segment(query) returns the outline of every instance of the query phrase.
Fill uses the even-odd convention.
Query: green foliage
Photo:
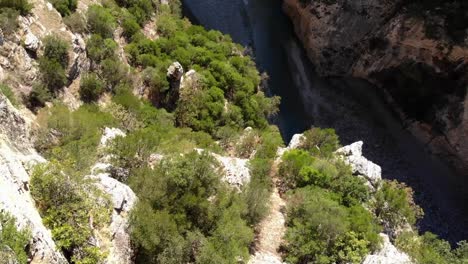
[[[137,259],[137,263],[183,263],[195,260],[199,263],[213,263],[205,261],[212,256],[216,263],[236,263],[238,257],[248,258],[248,246],[253,238],[253,233],[241,217],[245,211],[245,206],[239,196],[224,186],[220,181],[218,167],[212,156],[206,153],[191,152],[182,156],[178,154],[164,159],[153,169],[144,167],[136,171],[129,180],[131,188],[139,195],[139,203],[131,215],[132,239],[139,248]]]
[[[85,19],[81,13],[77,12],[75,12],[63,18],[63,22],[67,25],[72,32],[79,33],[85,33],[86,31],[86,23]]]
[[[4,260],[8,263],[16,261],[21,264],[25,264],[28,263],[28,253],[26,248],[31,238],[31,232],[27,229],[18,230],[15,218],[7,213],[0,211],[0,259]]]
[[[94,185],[93,181],[87,178],[73,170],[74,165],[63,161],[52,160],[48,165],[38,165],[33,172],[31,179],[31,193],[43,218],[44,224],[52,230],[52,235],[58,247],[63,251],[69,254],[73,263],[98,263],[103,259],[104,255],[97,247],[87,242],[93,237],[93,231],[89,224],[92,218],[92,224],[93,228],[101,228],[109,222],[112,210],[112,206],[108,197],[99,189]]]
[[[422,217],[423,213],[422,209],[413,202],[412,197],[412,190],[404,185],[395,181],[384,181],[380,189],[376,192],[374,201],[372,205],[376,215],[383,222],[389,225],[388,227],[393,230],[397,229],[407,223],[414,225],[419,218]]]
[[[335,129],[329,129],[313,128],[304,132],[305,139],[301,143],[301,148],[306,150],[310,152],[311,154],[324,157],[331,157],[336,150],[340,147],[339,139],[334,130]]]
[[[14,33],[18,27],[19,26],[18,21],[19,11],[12,8],[6,8],[2,7],[4,8],[0,8],[0,27],[2,30],[5,36],[8,36]]]
[[[18,107],[19,105],[19,104],[18,100],[16,96],[12,91],[10,87],[4,84],[0,84],[0,93],[7,97],[10,102],[13,106]]]
[[[69,15],[73,13],[76,9],[78,0],[52,0],[51,2],[55,9],[64,17]]]
[[[39,59],[39,68],[41,76],[41,84],[36,85],[29,99],[30,107],[43,106],[46,100],[49,100],[55,92],[63,87],[67,82],[67,77],[65,71],[69,61],[68,56],[69,44],[55,35],[50,35],[44,38],[44,56]]]
[[[50,60],[46,58],[40,58],[39,61],[39,68],[41,75],[42,82],[47,89],[51,92],[54,92],[62,88],[67,82],[67,78],[64,67],[56,60]]]
[[[50,61],[54,61],[59,63],[63,68],[67,68],[69,61],[68,55],[69,45],[66,41],[62,40],[59,36],[55,35],[48,35],[43,39],[44,47],[44,58],[45,58]]]
[[[268,126],[267,118],[277,112],[279,101],[278,97],[268,98],[257,88],[260,82],[260,77],[251,58],[241,56],[242,48],[232,42],[231,38],[216,31],[206,31],[202,27],[191,25],[188,21],[180,19],[164,10],[158,18],[157,25],[158,32],[163,36],[154,41],[144,38],[140,38],[127,45],[126,50],[133,65],[151,69],[145,71],[145,81],[152,91],[154,100],[170,109],[175,109],[177,125],[190,127],[198,131],[204,131],[213,135],[217,134],[217,130],[222,127],[242,128],[248,126],[264,129]],[[180,62],[185,70],[194,68],[197,72],[188,87],[178,92],[170,91],[166,78],[167,67],[174,61]],[[171,103],[178,100],[177,104]]]
[[[131,39],[135,34],[139,32],[141,28],[137,21],[136,20],[132,15],[128,15],[124,17],[121,24],[123,29],[123,33],[124,35],[127,39]]]
[[[105,59],[114,59],[116,56],[117,43],[111,38],[104,38],[100,35],[94,34],[88,39],[86,47],[88,57],[94,62],[99,63]]]
[[[440,239],[435,235],[429,232],[427,232],[420,236],[412,232],[404,232],[397,237],[396,242],[396,246],[409,254],[415,263],[434,264],[464,264],[468,262],[468,244],[464,241],[459,242],[457,248],[453,249],[453,250],[448,242]]]
[[[87,14],[87,18],[88,28],[91,33],[99,35],[104,38],[112,38],[114,30],[116,26],[116,21],[114,17],[109,10],[104,7],[96,5],[91,5],[88,9]]]
[[[49,102],[52,98],[52,96],[48,88],[42,84],[37,84],[33,86],[33,89],[29,95],[28,98],[27,104],[29,108],[34,109],[37,107],[43,107],[48,100]]]
[[[104,84],[99,78],[96,74],[91,73],[86,75],[81,79],[79,93],[82,100],[86,102],[90,102],[98,100],[100,96],[104,91]]]
[[[302,168],[308,164],[312,163],[313,159],[306,151],[300,150],[292,150],[285,153],[282,157],[282,161],[279,170],[279,175],[282,181],[283,185],[289,189],[295,188],[301,180],[299,177],[304,177],[299,174]]]
[[[96,105],[84,105],[77,110],[72,112],[65,106],[61,105],[57,105],[51,108],[43,110],[40,114],[41,129],[38,134],[38,138],[35,143],[37,148],[48,158],[54,158],[61,161],[68,160],[74,160],[73,169],[77,171],[86,172],[89,170],[89,166],[96,160],[96,147],[98,146],[101,135],[101,130],[105,127],[116,127],[116,122],[110,114],[101,112]],[[54,132],[53,136],[50,132]]]
[[[30,4],[28,0],[0,0],[0,8],[10,8],[19,11],[21,15],[25,16],[26,15],[30,13],[33,7],[32,4]]]
[[[361,260],[378,241],[378,237],[377,233],[379,229],[376,224],[372,221],[372,215],[362,207],[350,208],[340,205],[338,195],[326,191],[315,187],[308,186],[303,188],[297,189],[288,194],[288,214],[286,240],[284,247],[287,262],[294,263],[360,263]],[[357,219],[359,223],[353,222]]]

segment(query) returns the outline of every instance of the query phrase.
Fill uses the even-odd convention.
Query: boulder
[[[179,62],[175,61],[177,62],[173,62],[169,67],[167,71],[167,77],[172,81],[180,81],[184,73],[184,70],[182,66]]]
[[[340,148],[335,152],[343,158],[346,163],[350,165],[354,174],[357,175],[362,176],[369,181],[370,184],[374,187],[378,187],[379,183],[381,180],[381,167],[374,163],[366,159],[362,154],[362,149],[363,143],[361,140],[350,145]]]
[[[405,253],[398,250],[390,241],[389,237],[385,234],[380,234],[383,240],[383,244],[381,249],[374,253],[367,256],[361,264],[411,264],[412,262],[409,256]]]
[[[36,52],[40,46],[40,40],[32,33],[28,30],[27,34],[25,35],[24,44],[25,48],[33,52]]]
[[[101,146],[106,146],[109,141],[114,139],[117,137],[124,137],[127,135],[121,129],[115,128],[110,128],[106,127],[104,130],[103,134],[100,141]]]
[[[213,157],[215,157],[217,161],[221,164],[225,174],[224,175],[223,180],[230,184],[232,186],[239,188],[250,181],[250,171],[248,165],[249,159],[244,159],[232,157],[221,156],[213,153]]]

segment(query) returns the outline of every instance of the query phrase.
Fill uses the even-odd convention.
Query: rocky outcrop
[[[407,254],[400,251],[391,243],[389,237],[384,234],[380,234],[383,241],[381,249],[374,253],[367,256],[361,264],[409,264],[413,263],[410,258]]]
[[[466,138],[468,131],[468,97],[467,93],[468,73],[468,37],[465,23],[465,39],[455,38],[451,31],[457,27],[452,24],[454,10],[466,10],[466,5],[461,1],[449,1],[431,10],[422,3],[415,4],[411,1],[397,0],[330,1],[284,0],[284,9],[293,22],[296,33],[303,43],[307,53],[317,72],[323,76],[339,76],[363,78],[376,85],[411,132],[427,145],[428,149],[449,161],[464,173],[468,170],[468,142]]]
[[[213,157],[220,163],[224,171],[224,175],[223,180],[230,184],[232,186],[239,188],[250,181],[250,171],[248,165],[249,159],[243,159],[234,157],[230,157],[222,156],[212,153]]]
[[[343,147],[337,150],[335,153],[342,157],[345,162],[350,165],[354,175],[360,176],[365,178],[373,189],[378,188],[381,180],[381,167],[374,163],[370,161],[362,155],[362,150],[363,142],[359,141],[352,144]]]
[[[113,209],[109,231],[111,236],[109,243],[102,243],[107,245],[109,252],[105,263],[110,264],[131,264],[134,253],[131,244],[129,229],[129,213],[137,201],[137,197],[130,187],[111,177],[110,172],[113,166],[108,163],[109,157],[103,157],[100,162],[95,164],[91,170],[93,175],[88,176],[98,181],[96,183],[99,188],[109,195],[113,205]],[[123,137],[127,135],[121,130],[117,128],[105,128],[100,141],[100,148],[104,148],[108,146],[109,142],[117,137]]]
[[[0,205],[0,210],[8,212],[16,218],[19,228],[26,228],[31,230],[32,236],[30,247],[31,263],[67,263],[66,259],[57,251],[55,243],[52,239],[51,232],[43,225],[42,220],[35,206],[29,191],[29,170],[33,165],[45,161],[32,147],[29,134],[29,124],[4,96],[0,95]]]
[[[41,56],[43,49],[41,40],[48,35],[54,34],[68,42],[71,48],[69,54],[69,65],[67,71],[67,76],[70,83],[77,79],[80,73],[89,69],[90,64],[85,51],[85,42],[81,36],[70,31],[63,22],[61,15],[54,9],[50,3],[45,0],[29,0],[34,7],[29,15],[19,17],[19,27],[16,32],[5,37],[3,45],[0,45],[0,81],[8,83],[12,87],[17,94],[27,95],[31,91],[34,84],[38,82],[40,78],[38,68],[37,57]],[[77,104],[70,93],[66,88],[61,95],[65,104]]]

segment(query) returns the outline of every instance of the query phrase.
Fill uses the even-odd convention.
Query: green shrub
[[[2,211],[0,211],[0,259],[6,263],[16,263],[16,261],[21,264],[25,264],[28,263],[28,254],[27,247],[31,238],[31,232],[27,229],[18,230],[15,218],[9,214]]]
[[[52,96],[48,88],[42,84],[38,84],[34,85],[32,90],[30,94],[28,95],[27,104],[28,108],[33,109],[35,109],[39,107],[44,107],[46,102],[51,100]]]
[[[32,4],[30,4],[28,0],[0,0],[0,8],[9,8],[14,9],[20,12],[20,14],[24,16],[30,13],[33,7]]]
[[[67,16],[71,14],[76,10],[77,6],[77,0],[52,0],[51,2],[54,7],[63,17]]]
[[[372,206],[374,209],[376,216],[392,230],[396,230],[398,228],[405,225],[407,223],[414,225],[419,218],[422,217],[423,213],[422,209],[414,203],[412,196],[413,196],[412,190],[404,184],[393,181],[384,181],[380,189],[375,194],[375,200]]]
[[[81,13],[75,12],[63,18],[63,22],[67,25],[72,32],[77,33],[85,33],[86,31],[86,23],[85,19]]]
[[[279,170],[279,175],[283,185],[288,189],[292,189],[297,187],[299,182],[301,182],[300,177],[304,177],[300,175],[300,173],[303,167],[312,163],[313,159],[308,152],[301,150],[292,150],[283,154],[282,159]]]
[[[292,263],[360,263],[362,259],[369,251],[377,246],[379,242],[378,235],[379,228],[372,220],[370,213],[361,207],[358,209],[348,208],[339,204],[339,198],[334,194],[311,186],[298,189],[288,194],[288,213],[287,225],[288,227],[285,238],[284,250],[286,254],[286,261]]]
[[[81,79],[79,93],[82,100],[86,102],[90,102],[98,100],[101,95],[104,91],[104,84],[99,78],[96,74],[91,73],[86,75]]]
[[[313,128],[303,133],[305,139],[301,143],[301,148],[306,150],[310,152],[310,153],[314,155],[318,155],[324,157],[331,157],[334,151],[336,151],[340,146],[339,139],[334,130],[335,129],[329,129]]]
[[[213,252],[217,252],[214,258],[223,263],[235,263],[238,257],[248,258],[248,246],[253,238],[253,233],[241,217],[245,210],[245,206],[239,196],[227,188],[221,183],[217,164],[211,155],[206,153],[199,154],[194,151],[183,156],[176,154],[165,158],[153,169],[143,167],[133,173],[129,179],[130,185],[139,197],[139,203],[131,216],[132,238],[138,248],[137,262],[142,263],[174,263],[184,263],[193,260],[205,264],[204,259]]]
[[[124,17],[122,23],[123,32],[124,36],[128,39],[131,39],[136,33],[140,31],[141,27],[140,26],[133,16],[127,15],[129,16]]]
[[[8,36],[14,33],[17,29],[19,25],[18,21],[19,11],[16,10],[11,8],[0,8],[0,27],[2,30],[5,36]]]
[[[71,112],[66,106],[58,105],[40,112],[42,129],[39,131],[38,139],[35,143],[36,148],[49,159],[66,160],[74,160],[73,169],[82,172],[88,172],[91,165],[96,161],[97,153],[97,149],[102,133],[103,127],[116,127],[117,123],[112,116],[108,113],[101,112],[97,105],[87,105],[85,104],[75,111]],[[51,138],[50,135],[53,130],[55,136]]]
[[[13,106],[18,107],[19,105],[19,104],[18,100],[16,96],[12,91],[10,87],[4,84],[0,84],[0,93],[7,97],[10,102]]]
[[[39,68],[41,75],[42,82],[47,89],[51,92],[54,92],[62,88],[67,82],[67,78],[64,67],[56,60],[50,60],[46,58],[40,58],[39,61]]]
[[[98,263],[104,258],[105,254],[99,250],[96,246],[88,242],[94,235],[93,228],[101,228],[109,222],[112,209],[112,205],[108,197],[99,189],[95,186],[94,182],[73,170],[73,166],[67,162],[52,160],[49,164],[36,166],[31,178],[31,193],[41,214],[45,225],[51,229],[53,238],[57,245],[61,250],[70,254],[70,258],[73,263]],[[92,219],[93,227],[89,227],[90,219]]]
[[[114,40],[110,38],[104,38],[97,34],[93,34],[88,40],[86,45],[87,53],[88,57],[94,62],[99,63],[105,59],[116,59],[116,55],[115,53],[118,46]]]
[[[101,69],[101,76],[105,81],[107,86],[110,90],[114,90],[118,85],[131,84],[131,81],[129,75],[129,70],[127,66],[123,63],[118,60],[108,58],[110,59],[105,59],[100,63]]]
[[[114,30],[116,26],[116,21],[114,17],[109,10],[103,7],[97,5],[93,5],[88,8],[87,14],[87,18],[88,28],[91,33],[100,35],[104,38],[112,38]]]
[[[54,61],[59,63],[63,68],[67,68],[69,61],[68,52],[69,48],[69,44],[56,35],[48,35],[43,39],[44,47],[44,58],[45,58],[50,61]]]

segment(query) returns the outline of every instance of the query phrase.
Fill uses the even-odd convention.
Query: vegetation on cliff
[[[29,230],[25,228],[26,229],[19,230],[16,224],[16,219],[7,213],[0,211],[0,259],[3,261],[7,261],[6,263],[10,263],[9,261],[16,261],[21,264],[28,263],[28,256],[27,247],[31,238],[31,234]]]

